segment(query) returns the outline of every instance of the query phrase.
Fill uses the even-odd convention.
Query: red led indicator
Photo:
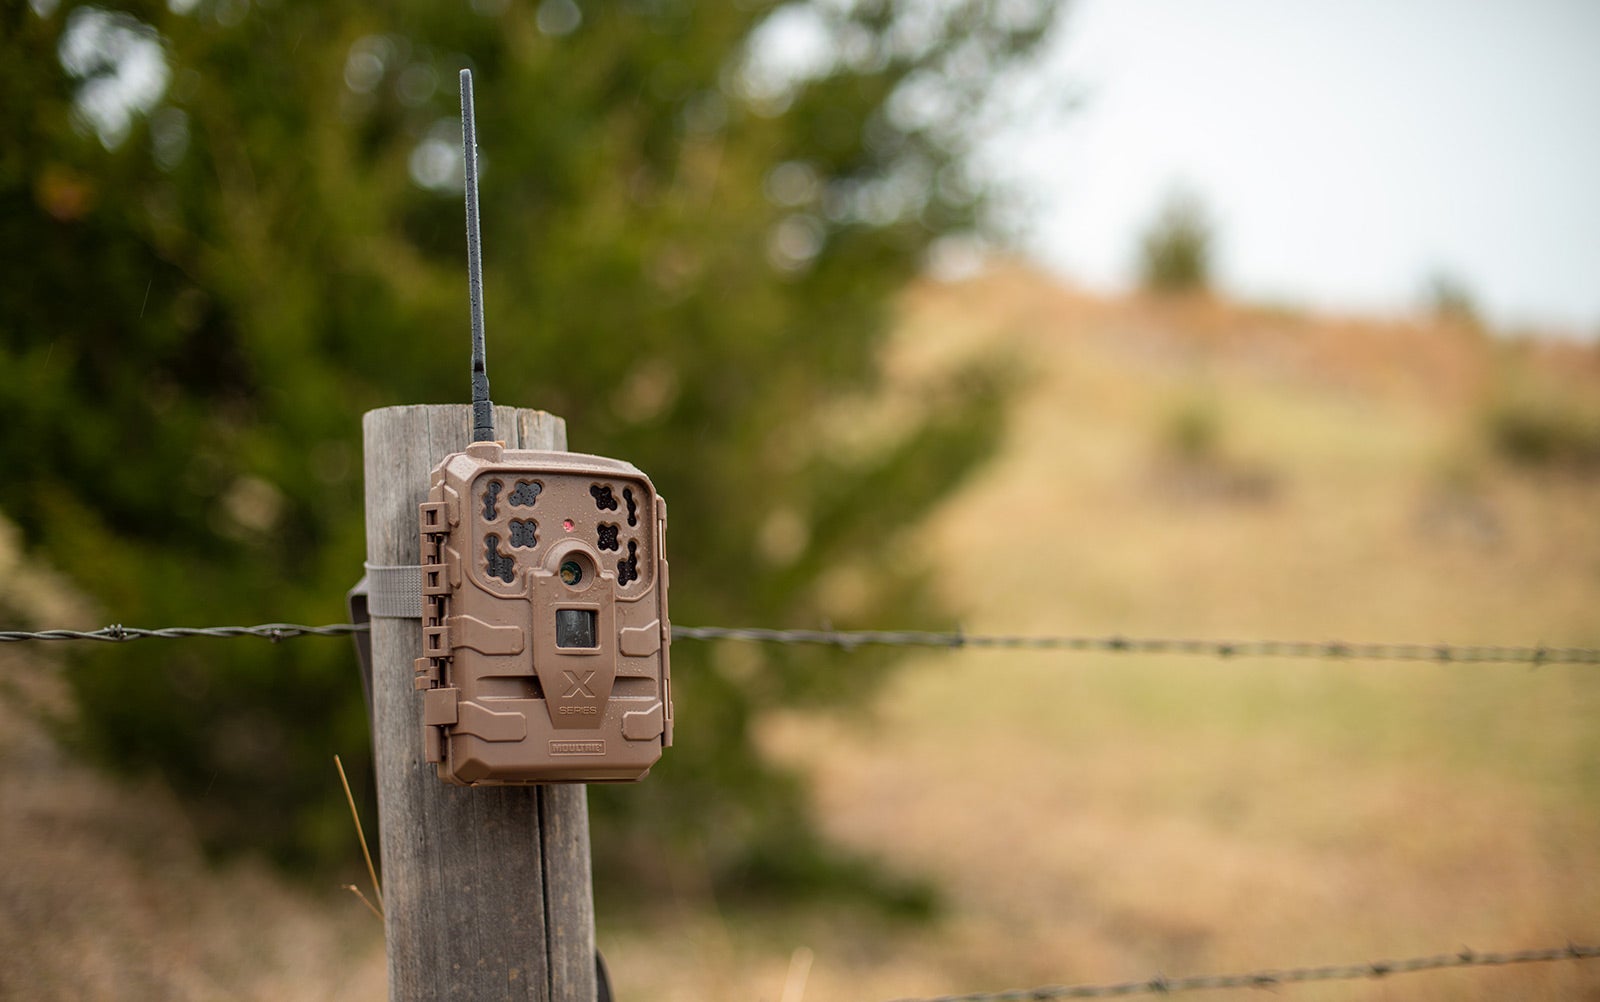
[[[565,531],[570,532],[574,530],[574,522],[569,519],[563,521],[563,527]]]

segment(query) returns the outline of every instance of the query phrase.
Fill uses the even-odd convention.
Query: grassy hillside
[[[825,904],[771,911],[713,899],[704,872],[669,873],[670,897],[601,914],[600,938],[624,1001],[876,999],[1078,981],[1102,981],[1600,940],[1600,669],[961,652],[922,654],[895,677],[869,711],[847,720],[788,714],[765,722],[763,742],[814,776],[817,808],[835,838],[939,889],[944,903],[931,923],[902,922]],[[887,498],[884,531],[930,555],[966,631],[1600,646],[1600,352],[1590,345],[1515,344],[1457,324],[1316,317],[1208,300],[1105,299],[1076,294],[1020,268],[957,285],[924,285],[907,294],[886,393],[817,420],[805,433],[842,451],[884,449],[919,410],[937,407],[959,359],[1008,357],[1019,374],[1006,445],[980,477],[925,525],[898,526]],[[285,890],[252,870],[207,871],[159,791],[113,790],[60,757],[15,708],[50,693],[11,685],[0,772],[11,805],[0,855],[0,949],[44,961],[0,974],[0,993],[45,998],[382,998],[382,947],[353,897]],[[1600,965],[1592,962],[1280,990],[1284,999],[1600,999]],[[822,583],[824,606],[849,608],[860,572],[842,565]],[[760,649],[726,644],[719,670],[762,672]],[[10,648],[6,668],[37,667],[36,648]],[[40,622],[83,613],[47,608]]]
[[[629,999],[776,998],[810,956],[807,999],[862,999],[1373,959],[1460,948],[1527,947],[1600,937],[1600,673],[1596,669],[1261,661],[969,652],[924,655],[898,677],[865,720],[772,720],[767,740],[816,776],[817,803],[835,836],[907,873],[933,874],[947,899],[933,926],[887,929],[832,913],[772,916],[766,924],[710,915],[688,879],[681,922],[608,923],[606,940]],[[897,393],[837,424],[839,448],[866,448],[893,435],[901,409],[926,405],[942,371],[965,353],[1009,354],[1024,374],[1005,449],[981,478],[905,542],[934,552],[965,630],[1600,646],[1600,483],[1582,450],[1599,439],[1600,355],[1593,346],[1511,344],[1460,325],[1315,317],[1207,300],[1100,299],[1071,293],[1026,270],[1002,270],[966,285],[921,287],[908,296],[896,355]],[[1284,989],[1294,999],[1565,999],[1600,996],[1600,965],[1421,975],[1398,981]],[[1501,440],[1507,407],[1532,420],[1562,447],[1536,457]]]

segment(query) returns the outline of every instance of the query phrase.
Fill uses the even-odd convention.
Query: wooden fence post
[[[577,784],[533,787],[465,788],[443,784],[422,757],[420,700],[413,688],[413,661],[421,655],[421,630],[417,620],[374,618],[372,624],[374,738],[390,1000],[511,999],[544,1002],[595,1002],[597,992],[590,853],[585,787]],[[471,441],[472,409],[469,405],[423,405],[384,408],[366,413],[363,420],[367,562],[378,567],[419,564],[418,511],[427,492],[429,472],[445,454],[461,450]],[[565,449],[565,422],[542,411],[497,406],[494,422],[508,448]]]

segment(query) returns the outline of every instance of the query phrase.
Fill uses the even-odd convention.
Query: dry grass
[[[1521,948],[1600,939],[1600,675],[1593,670],[967,653],[919,656],[859,720],[789,716],[765,722],[764,745],[812,774],[819,816],[836,839],[940,885],[947,907],[931,925],[898,925],[853,909],[721,911],[696,872],[674,874],[675,899],[601,917],[600,939],[625,1002],[864,999],[1370,959],[1457,949]],[[1600,479],[1512,470],[1486,452],[1479,418],[1505,352],[1466,328],[1297,316],[1214,301],[1101,300],[1067,292],[1023,270],[1000,270],[967,287],[925,286],[908,295],[888,396],[820,424],[840,448],[867,449],[905,425],[958,360],[979,352],[1017,357],[1026,371],[1003,450],[984,473],[906,541],[929,555],[966,630],[1600,645]],[[358,902],[334,888],[315,902],[251,869],[206,870],[161,792],[113,790],[62,760],[13,716],[4,723],[0,946],[0,996],[79,998],[381,998],[383,955]],[[1285,999],[1600,999],[1600,964],[1590,962],[1283,989]],[[1600,391],[1600,352],[1570,345],[1527,353],[1580,393]],[[1204,447],[1185,447],[1174,422],[1197,412],[1208,426]]]
[[[814,775],[818,811],[835,837],[908,873],[934,874],[947,896],[946,914],[930,928],[885,927],[848,913],[720,917],[691,898],[679,914],[614,926],[604,938],[628,1000],[777,998],[794,948],[814,951],[807,999],[864,999],[1370,959],[1459,948],[1515,948],[1600,938],[1600,681],[1591,670],[965,653],[923,656],[903,672],[864,721],[794,717],[769,722],[766,745]],[[910,297],[893,367],[903,394],[877,430],[891,436],[916,388],[975,351],[1018,356],[1029,374],[1001,456],[917,536],[967,630],[1600,645],[1600,482],[1557,475],[1530,477],[1494,463],[1474,436],[1499,352],[1474,332],[1442,326],[1299,317],[1212,301],[1109,301],[1077,296],[1018,269],[963,287],[925,286]],[[1600,966],[1578,964],[1285,989],[1297,999],[1600,998]],[[1171,415],[1189,405],[1207,408],[1217,439],[1202,456],[1174,455]],[[1600,391],[1593,350],[1552,347],[1532,363],[1578,373],[1587,393]],[[855,415],[852,448],[872,435]]]
[[[52,647],[0,644],[0,837],[0,1000],[330,1000],[384,997],[385,968],[381,927],[352,896],[331,885],[321,895],[284,885],[282,878],[260,864],[210,865],[171,793],[158,783],[122,786],[67,756],[40,722],[45,716],[70,712]],[[0,606],[9,622],[82,628],[101,622],[59,577],[18,561],[13,532],[0,520]]]
[[[96,1000],[339,999],[383,997],[385,973],[381,926],[355,899],[331,885],[321,896],[284,885],[281,878],[260,864],[210,865],[199,853],[196,839],[170,793],[158,784],[122,787],[65,756],[24,705],[60,701],[45,655],[12,647],[0,653],[0,671],[10,680],[0,710],[0,847],[0,998]]]

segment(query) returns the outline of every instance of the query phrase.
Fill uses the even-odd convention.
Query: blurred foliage
[[[71,575],[117,621],[143,625],[333,621],[363,561],[360,413],[382,405],[466,401],[468,341],[456,69],[475,68],[491,374],[496,402],[544,408],[567,418],[572,449],[624,457],[648,471],[672,506],[673,619],[685,623],[858,627],[942,624],[918,558],[897,540],[991,448],[1004,388],[998,371],[968,371],[928,404],[923,421],[865,454],[832,451],[817,418],[837,401],[874,392],[889,305],[934,238],[979,227],[990,199],[963,166],[993,78],[1036,52],[1054,9],[1044,2],[712,4],[646,0],[611,4],[196,0],[95,6],[38,0],[0,13],[0,224],[6,276],[0,284],[0,452],[8,473],[0,503],[31,549]],[[367,727],[350,646],[312,639],[279,646],[241,642],[152,643],[81,655],[73,673],[82,743],[119,770],[157,770],[180,791],[212,847],[259,849],[290,865],[346,858],[354,843],[329,760],[339,751],[363,787]],[[594,790],[597,872],[616,881],[674,851],[703,860],[711,878],[816,879],[777,872],[774,858],[821,860],[798,783],[757,754],[750,730],[765,708],[858,701],[882,674],[888,655],[763,649],[758,656],[688,643],[674,650],[679,742],[645,785]]]
[[[1600,404],[1580,381],[1567,382],[1561,368],[1536,364],[1528,356],[1530,345],[1515,342],[1499,346],[1500,364],[1495,368],[1496,378],[1481,409],[1483,431],[1494,455],[1524,468],[1581,475],[1600,475]]]
[[[1164,294],[1175,294],[1208,290],[1210,286],[1213,233],[1210,220],[1199,198],[1191,192],[1179,190],[1169,195],[1159,213],[1141,237],[1138,262],[1141,285],[1148,291]]]
[[[1482,320],[1476,297],[1464,279],[1448,271],[1440,270],[1430,275],[1425,283],[1423,297],[1426,310],[1436,319],[1472,328],[1481,327]]]
[[[1166,453],[1184,462],[1202,463],[1218,459],[1221,451],[1224,428],[1223,416],[1220,404],[1214,395],[1188,394],[1170,406],[1164,418],[1160,436]]]

